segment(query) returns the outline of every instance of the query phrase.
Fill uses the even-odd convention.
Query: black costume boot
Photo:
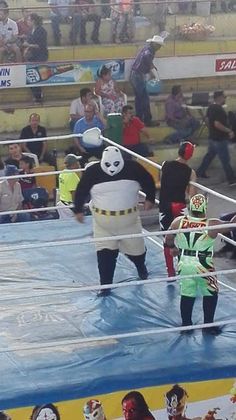
[[[144,254],[138,255],[137,256],[131,255],[126,254],[126,255],[135,265],[137,269],[139,277],[142,280],[146,280],[148,277],[148,272],[147,268],[145,264],[145,260],[146,252]]]
[[[214,317],[218,299],[218,293],[213,291],[212,296],[204,296],[203,299],[203,305],[204,319],[204,323],[213,323],[214,321]],[[221,333],[221,328],[217,326],[214,327],[204,328],[202,332],[213,335],[217,335]]]
[[[195,297],[181,296],[180,307],[182,322],[182,326],[187,326],[192,325],[192,313],[195,300]],[[193,331],[191,330],[185,330],[187,331],[183,331],[183,333],[189,333]]]
[[[108,249],[104,249],[99,251],[97,251],[97,256],[98,268],[100,276],[100,281],[101,285],[103,285],[112,284],[113,280],[114,273],[116,265],[117,258],[119,251],[120,250],[112,250]],[[110,294],[110,290],[109,288],[107,289],[102,289],[98,294],[98,296],[106,296]]]

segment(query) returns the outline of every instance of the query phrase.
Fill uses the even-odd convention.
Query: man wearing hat
[[[0,212],[8,212],[22,209],[22,203],[24,199],[22,193],[20,184],[17,178],[12,179],[5,179],[0,182]],[[6,223],[23,222],[30,221],[30,213],[23,213],[4,215],[0,214],[0,223]],[[8,177],[16,175],[19,175],[19,171],[17,167],[13,165],[7,165],[5,171],[5,176]]]
[[[75,191],[80,180],[78,172],[69,172],[70,169],[80,169],[79,161],[81,157],[73,154],[68,154],[65,158],[64,162],[65,164],[65,168],[63,172],[59,176],[59,191],[60,201],[57,203],[59,216],[60,219],[65,219],[72,218],[74,215],[73,210],[69,206],[73,203]]]
[[[135,102],[136,116],[140,118],[144,122],[146,126],[150,126],[152,118],[150,107],[150,102],[148,93],[146,87],[146,77],[148,74],[153,78],[157,78],[152,70],[157,70],[153,62],[156,52],[161,48],[164,43],[164,39],[160,36],[154,34],[153,38],[147,40],[146,43],[147,43],[143,48],[137,55],[131,68],[130,81],[133,87],[135,96]]]

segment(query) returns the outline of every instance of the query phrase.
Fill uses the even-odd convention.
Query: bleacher
[[[33,110],[41,115],[41,124],[48,128],[48,133],[59,134],[69,133],[69,107],[72,100],[79,96],[79,91],[82,86],[94,87],[94,83],[81,84],[62,86],[43,86],[44,102],[41,106],[33,103],[30,88],[0,89],[0,118],[1,122],[0,131],[1,139],[8,138],[17,138],[20,130],[27,122],[28,117]],[[236,51],[235,25],[236,19],[236,14],[232,12],[227,14],[221,13],[212,14],[207,18],[190,14],[186,15],[173,14],[167,16],[166,30],[171,33],[165,45],[157,55],[158,57],[189,56],[201,54],[232,53]],[[111,18],[102,19],[100,34],[101,45],[74,46],[68,45],[69,25],[65,24],[61,25],[62,39],[62,46],[54,47],[48,8],[45,7],[45,1],[29,0],[24,0],[22,6],[29,7],[38,7],[37,13],[44,17],[44,26],[48,33],[49,55],[49,61],[59,61],[76,60],[132,58],[150,35],[158,32],[153,21],[153,5],[141,2],[141,16],[137,17],[141,22],[136,25],[135,42],[131,44],[111,44]],[[181,84],[185,97],[190,98],[193,91],[212,91],[224,88],[227,94],[227,103],[229,111],[236,109],[236,79],[233,73],[224,77],[219,77],[189,78],[174,80],[164,80],[161,95],[151,97],[151,107],[154,119],[160,121],[160,126],[149,130],[159,150],[162,140],[173,130],[164,123],[164,102],[170,91],[173,84]],[[178,35],[179,27],[186,23],[197,22],[205,22],[215,26],[215,32],[206,40],[191,41],[183,39]],[[128,103],[134,104],[134,99],[132,89],[128,81],[120,81],[119,84],[122,90],[128,94]],[[50,142],[50,148],[56,148],[60,151],[65,149],[67,141],[58,143]],[[9,7],[20,7],[16,0],[8,0]],[[13,10],[11,14],[13,18],[19,16],[20,10]],[[206,131],[202,130],[202,140],[206,139]],[[160,159],[165,158],[165,147],[161,154]],[[91,28],[89,23],[88,38]],[[177,5],[171,5],[173,10]],[[169,146],[168,154],[172,152]]]

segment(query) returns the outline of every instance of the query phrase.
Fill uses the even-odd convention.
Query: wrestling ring
[[[167,418],[163,395],[175,383],[183,384],[189,395],[187,418],[202,416],[209,409],[220,408],[220,418],[233,418],[235,412],[230,393],[236,376],[236,354],[235,350],[236,322],[235,310],[236,300],[235,268],[222,270],[216,263],[216,272],[220,289],[219,300],[214,323],[209,325],[222,327],[222,333],[216,337],[202,334],[202,330],[210,324],[202,324],[202,299],[197,299],[194,309],[194,326],[180,327],[178,275],[174,283],[167,282],[166,270],[162,251],[162,237],[166,232],[143,230],[147,251],[148,280],[138,280],[135,267],[124,255],[119,255],[113,285],[100,287],[95,252],[91,216],[87,216],[83,225],[74,220],[55,220],[1,225],[0,244],[1,289],[0,344],[0,369],[1,383],[0,410],[5,410],[14,419],[25,420],[30,418],[33,407],[52,403],[58,408],[62,420],[83,418],[83,405],[89,399],[96,398],[102,401],[107,419],[122,418],[121,399],[130,390],[140,390],[147,401],[150,409],[159,420]],[[236,200],[213,191],[206,187],[196,184],[204,192],[235,204]],[[160,165],[138,155],[109,140],[103,139],[114,145],[160,169]],[[107,287],[112,289],[111,295],[105,298],[97,297],[97,291]],[[74,137],[69,135],[36,140],[56,140]],[[193,335],[179,334],[184,330],[192,330]],[[46,210],[39,208],[22,212]],[[234,245],[233,239],[224,239]],[[36,174],[44,176],[49,173]],[[53,206],[46,209],[57,209]]]

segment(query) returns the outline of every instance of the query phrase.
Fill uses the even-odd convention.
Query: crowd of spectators
[[[114,43],[134,42],[135,16],[141,15],[141,11],[139,2],[132,0],[110,0],[110,5],[103,6],[103,1],[99,4],[93,0],[48,0],[48,17],[50,20],[53,36],[53,42],[55,46],[60,46],[62,37],[61,30],[61,24],[67,24],[70,29],[68,29],[68,44],[73,45],[82,45],[87,43],[87,38],[86,31],[88,22],[93,22],[93,27],[91,37],[92,44],[100,44],[99,40],[101,21],[102,17],[111,19],[111,41]],[[48,35],[46,30],[43,25],[43,19],[39,14],[23,7],[22,10],[22,16],[15,20],[9,17],[9,8],[6,0],[0,0],[0,63],[28,61],[26,62],[42,62],[48,60]],[[168,3],[163,3],[156,0],[153,10],[153,14],[147,18],[153,21],[160,33],[166,30],[166,15],[174,13],[192,13],[196,6],[196,2],[179,2],[178,6],[171,9]],[[235,9],[235,0],[228,1],[221,1],[221,10],[224,12]],[[212,2],[213,9],[216,2]]]

